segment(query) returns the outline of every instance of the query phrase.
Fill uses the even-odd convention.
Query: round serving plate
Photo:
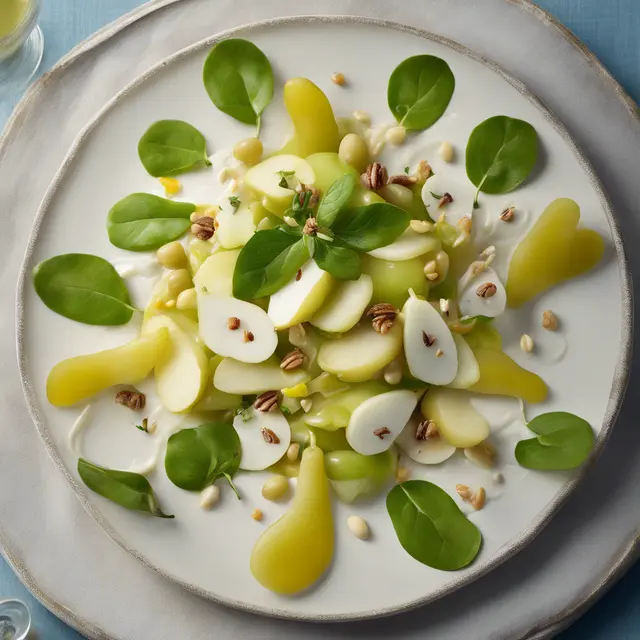
[[[10,364],[3,371],[4,392],[2,398],[3,484],[13,490],[0,492],[3,552],[35,595],[57,615],[90,638],[199,637],[215,631],[220,638],[252,637],[269,638],[326,637],[325,626],[261,619],[202,600],[148,570],[115,547],[83,511],[54,465],[50,465],[24,407],[19,380]],[[631,395],[606,450],[554,520],[526,549],[476,583],[419,610],[392,619],[333,626],[332,634],[342,637],[389,635],[406,638],[434,635],[440,638],[549,638],[603,592],[638,554],[634,541],[640,516],[635,489],[640,480],[639,435],[632,420],[638,410]],[[41,82],[36,84],[17,109],[1,143],[0,192],[22,215],[6,219],[0,242],[5,256],[0,284],[4,298],[11,296],[28,233],[24,213],[33,211],[76,136],[101,105],[145,69],[195,40],[247,20],[320,11],[311,0],[301,0],[294,5],[285,0],[267,5],[209,0],[167,0],[146,5],[110,25],[73,51]],[[347,3],[330,0],[320,9],[326,13],[363,13],[425,27],[447,35],[496,60],[534,89],[567,123],[602,175],[629,243],[640,237],[634,206],[640,193],[631,168],[640,133],[636,107],[593,56],[549,16],[530,3],[487,0],[480,6],[436,0],[394,8],[383,2]],[[1,362],[10,363],[14,348],[10,340],[12,320],[4,313]],[[567,95],[581,95],[580,103],[567,99]],[[530,65],[532,49],[536,51],[536,65]],[[14,188],[28,179],[29,189]],[[68,115],[62,124],[61,109]]]
[[[225,37],[246,37],[259,46],[271,60],[280,90],[263,120],[266,144],[276,148],[285,138],[281,88],[286,77],[307,76],[326,91],[338,116],[365,108],[376,122],[389,121],[385,89],[390,72],[402,59],[424,52],[445,58],[456,77],[456,92],[444,117],[400,151],[385,150],[381,158],[398,172],[407,163],[425,156],[438,174],[446,173],[457,193],[470,192],[460,157],[473,126],[493,115],[506,114],[531,122],[539,135],[542,159],[532,179],[510,196],[484,196],[479,216],[491,217],[512,203],[527,216],[522,233],[554,197],[571,197],[582,206],[581,224],[598,230],[607,240],[607,257],[593,273],[549,292],[514,317],[506,332],[507,350],[518,362],[542,375],[551,389],[550,399],[534,411],[568,410],[587,418],[598,434],[594,456],[604,447],[622,400],[631,346],[629,277],[618,231],[597,178],[561,124],[524,86],[472,51],[432,33],[393,23],[353,17],[307,17],[270,20],[231,30],[198,43],[163,61],[119,93],[79,135],[47,193],[36,218],[22,272],[18,301],[18,346],[21,374],[30,411],[50,453],[87,510],[116,542],[152,569],[196,593],[234,607],[275,616],[314,620],[360,619],[385,615],[423,605],[486,574],[533,539],[572,491],[588,466],[572,474],[528,472],[516,465],[512,453],[515,442],[528,435],[516,412],[503,414],[497,442],[505,484],[490,487],[492,473],[475,468],[463,459],[432,468],[412,466],[413,478],[428,478],[455,495],[455,483],[487,486],[489,501],[484,510],[469,515],[483,533],[483,548],[473,565],[456,573],[437,572],[414,561],[399,546],[382,500],[359,506],[335,505],[337,544],[333,566],[319,586],[299,598],[285,599],[264,590],[250,575],[248,557],[263,527],[249,518],[255,507],[263,509],[268,524],[286,511],[286,505],[274,505],[260,499],[261,473],[237,478],[243,501],[226,498],[211,514],[198,509],[198,497],[175,488],[160,468],[149,475],[165,509],[178,516],[174,521],[159,521],[121,508],[85,490],[74,472],[79,448],[70,446],[69,433],[82,408],[55,409],[46,402],[45,383],[50,368],[63,358],[124,344],[138,333],[139,324],[107,329],[78,325],[52,313],[36,298],[29,275],[38,262],[54,255],[76,251],[100,255],[122,266],[131,256],[110,246],[103,226],[106,213],[115,201],[134,191],[157,191],[157,183],[144,172],[136,153],[137,140],[151,122],[168,117],[188,121],[204,133],[213,152],[229,148],[249,130],[213,108],[201,84],[201,69],[209,47]],[[92,421],[84,436],[81,455],[107,467],[133,469],[159,452],[176,418],[159,419],[159,435],[154,438],[136,432],[107,395],[94,402]],[[562,338],[541,336],[539,351],[565,354],[551,359],[526,356],[517,348],[520,333],[534,333],[544,308],[552,308],[563,320]],[[217,175],[210,169],[184,178],[184,198],[208,202]],[[344,522],[355,511],[369,522],[375,538],[365,545],[349,534]],[[440,167],[435,151],[441,140],[451,140],[460,158],[451,168]],[[145,305],[151,280],[142,275],[129,281],[136,305]],[[349,79],[348,90],[332,85],[329,77],[338,69]],[[380,43],[391,54],[379,57]],[[487,409],[495,416],[498,406]]]

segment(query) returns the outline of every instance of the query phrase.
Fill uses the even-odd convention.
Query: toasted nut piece
[[[473,447],[463,449],[467,459],[476,466],[483,468],[490,468],[494,466],[497,453],[495,448],[490,442],[484,441]]]
[[[117,393],[115,397],[115,402],[128,408],[134,411],[139,411],[145,408],[146,400],[146,395],[135,390],[122,390]]]
[[[556,315],[550,310],[543,311],[542,327],[548,330],[553,331],[557,330],[558,326],[558,319]]]
[[[259,395],[254,402],[254,408],[259,411],[266,412],[274,411],[278,408],[278,404],[280,395],[278,391],[273,390],[271,391],[267,391]]]
[[[264,483],[261,490],[262,496],[266,499],[272,501],[277,500],[285,495],[289,488],[289,483],[287,478],[281,475],[272,475]]]
[[[213,508],[219,501],[220,497],[220,490],[218,486],[214,485],[210,485],[203,490],[200,494],[200,507],[204,510],[209,510]]]
[[[167,195],[174,195],[180,192],[182,186],[179,180],[175,178],[165,177],[160,177],[159,181],[164,188]]]
[[[371,122],[371,117],[369,113],[365,111],[361,110],[355,110],[352,115],[358,122],[364,123],[362,124],[369,125]]]
[[[532,338],[527,334],[523,334],[520,340],[520,346],[522,350],[527,353],[531,353],[534,349],[534,342]]]
[[[436,357],[440,358],[441,357],[444,355],[444,352],[440,349],[439,348],[436,352]]]
[[[312,217],[307,219],[303,228],[303,233],[310,236],[315,236],[317,232],[318,226],[316,219]]]
[[[297,459],[299,455],[300,447],[299,443],[292,443],[289,447],[286,455],[289,460],[293,461],[297,460]]]
[[[398,466],[396,473],[396,482],[401,483],[406,481],[410,478],[411,474],[410,470],[403,466]]]
[[[420,234],[430,232],[434,230],[434,226],[432,222],[421,220],[411,220],[410,224],[410,228],[415,232]]]
[[[227,328],[232,331],[233,331],[237,330],[240,326],[241,322],[239,318],[235,317],[229,317],[227,321]]]
[[[367,540],[370,536],[370,530],[368,525],[365,520],[358,516],[350,516],[347,520],[347,524],[350,530],[355,536],[361,540]]]
[[[254,520],[258,521],[262,521],[264,516],[263,512],[259,509],[255,509],[252,513],[251,516]]]
[[[335,72],[337,73],[333,73],[331,77],[331,81],[335,84],[339,86],[343,86],[346,82],[344,74],[340,72]]]
[[[415,439],[425,441],[430,439],[434,439],[439,437],[439,432],[436,423],[432,420],[422,420],[418,425],[415,432]]]
[[[437,264],[436,260],[430,260],[425,264],[424,269],[425,276],[430,276],[428,275],[436,274],[436,278],[438,277],[437,270]]]
[[[470,500],[473,494],[469,486],[462,484],[456,484],[456,490],[459,496],[465,501]]]
[[[475,510],[479,510],[483,508],[485,504],[486,500],[486,493],[484,488],[480,487],[476,493],[473,496],[470,501],[471,504]]]
[[[261,432],[264,439],[266,443],[271,444],[279,444],[280,440],[278,436],[270,429],[265,427],[261,427]]]
[[[426,274],[426,278],[430,281],[434,281],[438,280],[439,276],[440,275],[436,272],[432,273]]]
[[[404,126],[399,125],[389,129],[386,133],[385,136],[386,141],[396,146],[401,145],[405,141],[406,137],[406,130]]]
[[[284,356],[280,364],[280,368],[287,371],[296,369],[300,367],[304,362],[305,357],[303,352],[297,348]]]
[[[370,190],[375,191],[386,185],[388,177],[386,167],[380,163],[375,162],[367,166],[365,171],[361,176],[361,181],[364,187]]]
[[[193,310],[197,308],[197,294],[195,288],[190,288],[181,292],[178,296],[176,302],[176,308],[180,310]]]
[[[419,183],[423,184],[427,179],[433,175],[433,171],[430,165],[426,161],[422,160],[418,163],[416,170],[415,175]]]
[[[387,333],[392,327],[399,311],[393,305],[386,303],[379,303],[374,305],[368,310],[366,315],[373,318],[372,325],[375,331],[382,334]]]
[[[161,265],[166,268],[172,270],[178,269],[186,267],[188,263],[185,251],[181,243],[176,241],[167,244],[161,247],[157,251],[156,256]]]
[[[440,146],[438,150],[439,154],[441,158],[444,162],[451,163],[454,159],[454,149],[450,142],[446,141],[443,141]]]
[[[490,282],[487,282],[482,284],[477,288],[476,293],[479,297],[488,298],[493,297],[497,293],[497,289],[496,285]]]
[[[215,219],[209,216],[201,216],[192,224],[191,229],[192,234],[201,240],[209,240],[214,235],[215,227]]]
[[[515,212],[515,207],[509,207],[502,211],[502,212],[499,216],[501,220],[505,222],[509,222],[514,218]]]

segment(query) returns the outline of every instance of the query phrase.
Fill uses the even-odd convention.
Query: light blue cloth
[[[600,59],[636,101],[640,103],[640,0],[536,0],[538,5],[549,11],[573,31]],[[72,47],[109,22],[144,2],[140,0],[44,0],[40,23],[45,39],[45,52],[40,72],[44,72]],[[627,574],[623,580],[590,611],[567,631],[560,635],[562,640],[638,640],[640,636],[640,563]],[[4,560],[0,556],[0,599],[17,597],[24,600],[30,607],[37,636],[43,640],[78,640],[81,636],[66,626],[37,602],[20,583]],[[3,126],[19,96],[0,102],[0,127]]]

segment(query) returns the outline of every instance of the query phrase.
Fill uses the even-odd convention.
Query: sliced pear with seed
[[[507,300],[506,291],[497,274],[493,269],[488,268],[472,276],[468,271],[461,279],[459,285],[459,303],[461,316],[477,316],[496,317],[504,312]]]
[[[441,246],[440,240],[435,235],[430,233],[420,234],[408,228],[392,243],[369,252],[372,257],[389,261],[404,261],[412,259],[430,252],[438,251]]]
[[[257,363],[265,361],[273,355],[278,343],[277,335],[273,323],[265,311],[254,304],[226,296],[219,296],[208,293],[198,293],[198,313],[200,334],[205,344],[215,353],[222,356],[230,357],[245,363]]]
[[[259,394],[269,390],[276,390],[294,387],[299,384],[305,383],[310,380],[310,376],[304,369],[296,369],[288,372],[281,369],[278,361],[274,358],[266,362],[255,364],[244,363],[230,358],[224,358],[216,369],[213,380],[213,384],[216,389],[231,394],[246,395]]]
[[[456,452],[456,447],[448,443],[444,438],[439,435],[425,440],[420,440],[416,439],[416,432],[420,419],[412,416],[396,440],[396,445],[411,459],[421,464],[439,464],[450,458]]]
[[[217,215],[216,220],[217,225],[216,232],[216,236],[221,246],[225,249],[233,249],[244,246],[255,233],[255,226],[254,213],[251,207],[248,203],[241,203],[237,210],[233,208],[230,204],[225,204]]]
[[[436,424],[440,434],[450,445],[461,448],[472,447],[483,441],[489,436],[490,428],[488,421],[472,406],[469,393],[461,390],[439,387],[433,387],[425,395],[421,404],[421,411],[424,418],[433,420]]]
[[[416,406],[418,399],[415,393],[408,390],[395,390],[371,397],[360,404],[352,413],[346,431],[346,436],[350,446],[357,452],[364,455],[374,455],[388,450],[405,426]]]
[[[289,283],[272,295],[269,302],[268,313],[278,331],[310,320],[322,305],[334,286],[334,281],[330,274],[320,269],[314,261],[310,260],[298,272]]]
[[[335,288],[311,320],[311,324],[324,331],[336,333],[343,333],[355,326],[362,316],[371,300],[373,292],[373,285],[370,276],[362,274],[358,280],[338,282]]]
[[[253,471],[265,469],[279,461],[286,453],[291,441],[291,429],[286,419],[279,410],[264,412],[259,411],[252,407],[241,414],[236,415],[233,421],[233,426],[238,434],[241,443],[242,453],[240,465],[240,469]]]
[[[218,251],[207,258],[195,274],[194,279],[194,285],[198,292],[205,292],[221,296],[232,296],[233,288],[233,275],[240,250],[230,250],[228,251]]]
[[[480,368],[474,354],[472,349],[461,335],[453,333],[453,338],[457,348],[458,366],[455,378],[448,386],[453,388],[462,389],[466,389],[477,383],[480,378]]]
[[[450,384],[455,378],[458,370],[458,360],[456,344],[449,328],[439,313],[430,303],[411,296],[405,304],[403,309],[404,323],[404,347],[407,363],[413,376],[429,384],[440,385]]]
[[[390,330],[386,334],[377,333],[373,328],[370,322],[364,322],[352,329],[339,339],[326,341],[321,347],[318,354],[318,363],[323,370],[336,376],[345,382],[361,382],[372,379],[375,374],[379,372],[399,355],[402,349],[402,328],[397,319]]]

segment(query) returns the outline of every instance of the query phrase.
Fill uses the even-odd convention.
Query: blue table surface
[[[573,31],[600,59],[635,100],[640,104],[640,0],[537,0],[537,4],[550,12]],[[45,38],[45,52],[40,72],[46,71],[63,55],[75,45],[112,20],[142,4],[141,0],[44,0],[40,22]],[[558,636],[562,640],[638,640],[640,636],[640,562],[595,606],[569,629]],[[22,585],[0,555],[0,599],[15,597],[22,599],[30,606],[37,637],[43,640],[77,640],[82,637],[59,620],[36,601]],[[0,102],[0,126],[4,125],[20,95]]]

